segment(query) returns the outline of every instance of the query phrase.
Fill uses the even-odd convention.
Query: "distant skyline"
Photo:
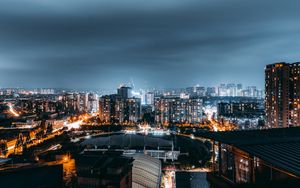
[[[111,88],[72,88],[54,87],[42,87],[44,86],[38,87],[22,87],[18,86],[14,87],[4,87],[0,86],[0,89],[26,89],[30,90],[37,89],[53,89],[64,90],[64,89],[72,91],[72,90],[77,91],[75,90],[82,91],[87,91],[89,90],[94,91],[98,90],[109,91],[113,91],[117,92],[117,89],[122,85],[132,87],[132,85],[123,83]],[[235,83],[229,82],[231,83],[220,83],[216,85],[198,85],[200,84],[192,85],[188,85],[180,87],[138,87],[135,86],[133,87],[136,91],[141,89],[144,90],[159,89],[157,90],[164,89],[185,89],[189,87],[194,87],[196,86],[209,88],[207,87],[215,87],[216,89],[222,84],[234,84],[237,86],[238,84],[242,84],[243,89],[247,89],[247,87],[251,87],[253,86],[258,88],[256,89],[261,89],[261,90],[265,89],[262,87],[262,88],[256,85],[245,85],[241,83]]]
[[[232,0],[154,0],[150,1],[130,0],[117,0],[113,1],[103,0],[1,0],[0,12],[0,87],[51,88],[97,89],[102,88],[114,89],[122,83],[133,81],[137,88],[148,88],[152,87],[167,88],[178,88],[196,85],[211,86],[216,86],[222,83],[241,83],[245,86],[255,85],[264,89],[264,67],[268,64],[284,61],[290,63],[300,61],[300,13],[298,9],[300,1],[254,0],[250,1]]]

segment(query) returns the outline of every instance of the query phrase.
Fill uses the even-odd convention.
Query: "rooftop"
[[[109,146],[112,148],[125,148],[146,147],[154,148],[161,147],[170,147],[170,149],[173,145],[173,141],[171,140],[166,139],[162,137],[154,137],[142,135],[128,134],[122,134],[118,135],[114,135],[103,137],[98,137],[86,140],[80,144],[83,146],[90,145],[92,145],[100,147],[105,147]]]
[[[238,148],[271,164],[276,167],[294,175],[300,178],[300,127],[295,127],[291,128],[286,128],[270,129],[258,130],[240,131],[218,132],[208,132],[198,133],[196,136],[207,138],[223,143],[234,146]]]

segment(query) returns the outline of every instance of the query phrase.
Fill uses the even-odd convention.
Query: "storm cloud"
[[[130,0],[2,0],[0,4],[0,87],[52,87],[75,88],[115,88],[121,83],[133,80],[137,87],[183,87],[198,84],[206,86],[227,82],[239,82],[245,85],[257,85],[263,88],[264,80],[264,65],[281,61],[293,62],[300,60],[300,13],[298,9],[300,2],[296,0],[283,1],[271,0],[254,0],[250,1],[240,0],[154,0],[150,1]]]

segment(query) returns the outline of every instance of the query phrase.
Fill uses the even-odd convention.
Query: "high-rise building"
[[[220,84],[220,86],[218,88],[218,96],[227,96],[227,88],[225,84]]]
[[[186,123],[193,124],[200,123],[202,119],[202,99],[197,98],[185,99],[177,97],[158,97],[156,98],[155,99],[155,122],[159,124],[163,124],[168,125],[171,123]]]
[[[79,93],[79,102],[78,100],[79,104],[79,112],[87,112],[88,110],[88,94],[86,93]]]
[[[239,118],[254,118],[259,117],[263,115],[263,109],[259,107],[259,103],[257,102],[244,102],[241,101],[237,102],[222,102],[218,103],[218,116],[224,117]]]
[[[243,88],[242,84],[237,84],[237,94],[236,92],[237,96],[241,97],[239,96],[242,96],[242,92]]]
[[[62,101],[64,105],[64,109],[68,112],[72,113],[79,112],[81,113],[86,112],[93,112],[97,111],[98,105],[98,100],[96,95],[92,94],[89,95],[88,93],[65,93],[62,97]],[[93,101],[92,99],[93,97]]]
[[[205,89],[205,87],[195,86],[194,89],[195,93],[196,91],[196,96],[201,96],[199,97],[205,96],[206,87]]]
[[[77,107],[77,103],[75,102],[76,100],[76,95],[75,95],[72,93],[65,93],[62,98],[63,106],[63,111],[66,111],[68,113],[73,113],[77,111],[78,110]]]
[[[202,87],[198,85],[197,85],[193,87],[187,87],[186,90],[185,90],[188,95],[193,97],[200,96],[200,97],[205,96],[206,89],[204,88],[206,87]]]
[[[93,93],[89,93],[88,96],[88,103],[87,108],[89,113],[93,113],[98,111],[99,104],[98,95]]]
[[[248,97],[257,98],[261,98],[262,96],[261,90],[258,90],[256,86],[249,86],[245,88],[247,89],[243,89],[243,85],[242,84],[238,84],[231,83],[227,84],[220,84],[220,86],[218,86],[218,96],[223,97]]]
[[[267,65],[265,69],[265,100],[266,122],[266,126],[274,128],[283,127],[298,126],[300,125],[299,116],[300,109],[299,92],[300,85],[299,81],[300,77],[300,64],[298,63],[289,64],[282,62],[283,63],[278,63]]]
[[[106,95],[101,97],[100,96],[99,103],[99,117],[101,121],[101,122],[106,123],[112,123],[117,122],[116,117],[116,111],[115,106],[116,108],[116,102],[118,95]]]
[[[128,98],[130,99],[126,99],[125,104],[125,121],[130,122],[138,122],[141,118],[141,99],[139,98]]]
[[[112,95],[106,95],[101,97],[99,101],[99,114],[100,120],[104,123],[115,123],[119,124],[130,123],[134,123],[138,122],[141,118],[141,100],[140,98],[130,97],[132,98],[128,98],[124,95],[114,94]],[[120,87],[117,92],[121,94],[123,93],[119,91]]]
[[[195,87],[187,87],[186,90],[187,94],[192,95],[194,95],[194,91],[195,93],[194,88]]]
[[[247,88],[249,95],[248,97],[257,97],[257,93],[258,91],[256,86],[248,86]]]
[[[46,88],[36,88],[35,90],[34,88],[34,93],[37,94],[45,95],[54,94],[54,92],[55,94],[54,89]]]
[[[133,97],[132,96],[132,88],[130,87],[124,86],[122,86],[118,88],[117,93],[118,95],[125,99]]]
[[[236,97],[237,95],[237,86],[233,83],[229,84],[227,84],[227,96]]]
[[[206,94],[206,96],[216,96],[216,88],[214,87],[207,87]]]
[[[295,63],[291,64],[290,65],[290,83],[289,87],[290,91],[290,97],[289,95],[290,101],[289,100],[290,107],[290,124],[294,126],[300,126],[300,62]]]
[[[145,95],[145,104],[148,105],[154,105],[154,93],[152,92],[147,92]]]
[[[100,97],[99,102],[99,114],[100,120],[104,123],[117,123],[121,121],[122,119],[120,120],[120,111],[122,111],[123,107],[122,109],[120,103],[121,100],[119,96],[115,94],[111,94],[113,95],[107,95]]]

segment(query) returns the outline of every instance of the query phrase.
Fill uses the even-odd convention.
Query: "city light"
[[[80,120],[75,122],[69,123],[67,123],[66,126],[69,130],[72,129],[76,129],[80,128],[81,123],[82,125],[83,120]]]
[[[68,162],[70,158],[69,155],[65,155],[64,157],[63,155],[63,162]]]
[[[66,1],[51,0],[4,0],[0,5],[0,164],[0,188],[26,188],[47,187],[60,188],[82,187],[97,188],[102,187],[143,188],[276,187],[300,187],[300,31],[300,10],[300,0],[285,1],[191,0],[184,1],[98,0],[87,1],[81,0]]]
[[[9,104],[8,102],[9,111],[13,116],[18,117],[20,116],[15,110],[10,102]]]
[[[136,134],[136,130],[125,130],[125,134]]]

